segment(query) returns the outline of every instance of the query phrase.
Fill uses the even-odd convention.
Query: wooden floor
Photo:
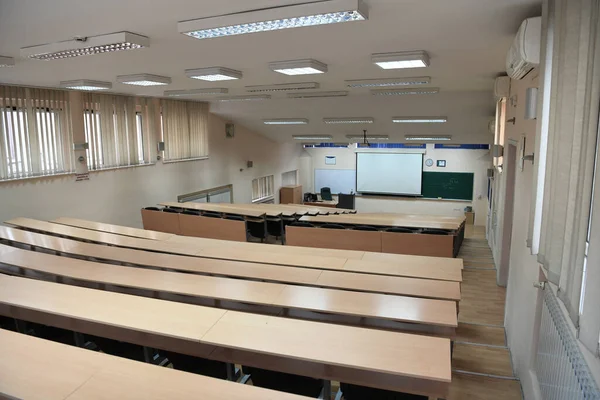
[[[510,352],[506,345],[504,326],[504,313],[506,289],[496,285],[496,274],[491,251],[485,239],[485,227],[467,226],[465,240],[458,257],[463,259],[465,267],[463,272],[462,297],[460,304],[459,323],[453,355],[453,377],[449,396],[447,400],[522,400],[521,383],[514,377],[510,357]]]

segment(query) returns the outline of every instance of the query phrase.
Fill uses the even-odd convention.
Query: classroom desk
[[[320,201],[308,202],[303,202],[304,205],[315,206],[320,207],[337,208],[338,202],[339,201],[331,200],[324,200]]]
[[[0,314],[7,316],[160,349],[169,350],[191,355],[307,376],[430,396],[446,397],[451,380],[450,340],[441,338],[258,315],[191,305],[8,276],[0,276]]]
[[[66,217],[61,217],[51,221],[54,223],[78,227],[86,229],[115,234],[151,240],[159,240],[164,241],[173,237],[175,235],[161,232],[135,228],[92,221]]]
[[[175,370],[113,356],[6,330],[0,330],[0,397],[20,399],[73,400],[100,400],[117,399],[140,400],[186,400],[191,399],[222,400],[225,392],[230,399],[251,400],[307,400],[307,397],[269,390]]]
[[[343,258],[317,255],[297,254],[282,254],[266,250],[261,252],[244,249],[213,247],[203,249],[198,246],[180,243],[150,241],[72,227],[26,218],[16,218],[5,222],[7,224],[35,231],[72,238],[82,241],[88,241],[116,246],[149,251],[217,259],[248,262],[323,269],[343,270],[347,260]],[[458,266],[462,267],[462,259],[434,258],[430,260],[432,264],[454,268]],[[411,262],[408,258],[402,257],[402,259],[395,258],[393,262]],[[369,273],[378,274],[380,270],[375,265]],[[381,274],[389,274],[390,268],[383,268]],[[422,264],[427,261],[420,258],[418,262]]]
[[[165,207],[180,208],[185,208],[203,211],[215,212],[217,213],[238,215],[251,218],[260,219],[264,219],[266,214],[264,210],[254,210],[243,207],[225,207],[217,203],[199,203],[189,202],[185,203],[171,202],[163,202],[158,204]],[[181,205],[185,204],[185,206]]]
[[[457,325],[457,310],[455,302],[318,288],[197,275],[104,264],[20,249],[0,244],[0,256],[1,270],[13,274],[32,276],[32,272],[52,275],[58,281],[66,283],[64,278],[85,284],[100,284],[145,291],[141,294],[151,297],[158,295],[163,298],[172,299],[169,295],[177,295],[178,301],[192,302],[187,296],[206,302],[219,304],[221,308],[238,309],[242,306],[257,312],[269,312],[256,306],[276,308],[270,312],[307,311],[327,314],[326,320],[353,325],[361,325],[361,318],[368,318],[375,322],[374,326],[386,325],[387,321],[396,323],[386,327],[398,330],[416,331],[454,339]],[[237,303],[229,306],[221,301]],[[305,319],[311,319],[310,315],[304,314]],[[33,277],[44,277],[37,274]]]
[[[302,216],[299,221],[313,223],[325,223],[349,225],[365,225],[390,227],[426,228],[448,230],[450,231],[459,229],[461,224],[456,221],[438,220],[420,219],[418,216],[410,217],[401,216],[401,217],[394,216],[385,218],[383,217],[364,217],[359,214],[354,215],[341,215],[319,216]]]
[[[362,274],[345,271],[328,271],[304,268],[287,267],[213,259],[207,259],[179,256],[84,243],[58,238],[53,243],[50,239],[40,240],[39,234],[0,227],[0,238],[4,241],[32,246],[92,260],[103,260],[147,267],[189,272],[206,275],[214,275],[320,287],[386,294],[407,295],[448,300],[456,300],[460,298],[460,286],[458,282],[452,282],[433,280],[425,287],[421,283],[429,280],[389,276],[372,275],[371,279],[360,280],[355,277]]]

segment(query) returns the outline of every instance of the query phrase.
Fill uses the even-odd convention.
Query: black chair
[[[338,193],[338,203],[336,207],[336,208],[345,209],[355,209],[355,195],[353,194],[344,194],[340,193],[339,195]]]
[[[321,225],[321,228],[328,229],[337,229],[342,230],[346,229],[346,227],[342,225],[336,224],[325,224]]]
[[[364,231],[377,231],[379,230],[375,227],[371,226],[360,225],[359,226],[355,226],[351,229],[353,230]]]
[[[137,361],[145,361],[143,346],[139,345],[105,338],[91,335],[85,335],[85,339],[94,343],[100,351],[104,353]]]
[[[73,331],[67,330],[60,328],[45,325],[36,323],[26,322],[27,331],[33,331],[34,336],[60,343],[75,346],[75,337]]]
[[[261,239],[262,243],[266,237],[266,230],[264,222],[260,222],[248,221],[247,222],[248,233],[253,237]]]
[[[372,400],[427,400],[429,396],[424,396],[378,389],[350,384],[344,383],[340,383],[340,388],[343,394],[344,400],[363,400],[367,399]]]
[[[143,209],[147,210],[154,211],[161,211],[161,209],[157,207],[146,207]]]
[[[227,365],[223,362],[205,359],[191,356],[179,353],[165,351],[160,353],[165,356],[166,356],[173,366],[173,369],[202,375],[220,379],[227,379]]]
[[[172,208],[165,208],[161,211],[169,213],[179,213],[177,214],[181,213],[181,210]]]
[[[290,226],[301,227],[306,227],[313,228],[314,226],[313,224],[305,222],[298,221],[296,222],[292,222],[294,223],[289,224]]]
[[[185,210],[180,214],[186,215],[199,216],[202,214],[198,211],[192,210]]]
[[[394,227],[386,229],[386,232],[401,233],[417,233],[417,231],[413,229],[401,227]]]
[[[245,374],[250,374],[253,385],[259,387],[315,398],[317,398],[321,392],[323,387],[323,381],[318,379],[297,375],[268,370],[258,368],[243,366],[243,370]]]
[[[228,220],[243,221],[245,221],[244,217],[237,215],[225,215],[225,217],[224,218]]]
[[[221,214],[214,212],[207,211],[200,215],[204,217],[215,218],[222,218],[221,215]]]
[[[0,316],[0,329],[3,329],[13,331],[17,331],[15,319],[8,317]]]
[[[326,201],[331,201],[332,199],[331,189],[328,187],[323,187],[320,192],[321,196],[321,200]]]
[[[449,233],[450,232],[439,229],[434,229],[424,228],[421,233],[425,234],[442,235],[448,235]]]
[[[267,219],[267,231],[269,235],[274,236],[275,236],[277,240],[282,236],[282,221],[277,219]]]

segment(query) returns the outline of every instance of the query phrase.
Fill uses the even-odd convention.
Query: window
[[[284,172],[282,175],[282,186],[292,186],[297,184],[297,170],[293,170],[293,171]]]
[[[88,166],[90,170],[148,164],[153,159],[148,145],[151,141],[152,133],[152,121],[154,117],[152,108],[147,105],[148,99],[109,95],[85,94],[84,99],[85,110],[84,115],[85,136],[88,144],[87,157]]]
[[[161,121],[163,140],[165,144],[164,157],[164,161],[178,161],[205,158],[208,156],[208,104],[197,102],[170,100],[161,100],[161,106],[162,110]]]
[[[69,110],[68,93],[61,91],[0,86],[0,180],[7,180],[72,172],[71,152],[72,134],[68,116]]]
[[[252,202],[255,203],[265,202],[273,200],[274,194],[274,175],[270,175],[263,177],[253,179],[252,184]]]
[[[496,111],[496,119],[495,128],[494,143],[495,145],[504,146],[505,138],[505,127],[507,114],[506,113],[506,98],[502,98],[497,102]],[[498,157],[494,157],[493,161],[493,165],[501,172],[503,163],[503,155]]]

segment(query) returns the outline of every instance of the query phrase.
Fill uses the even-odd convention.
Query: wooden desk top
[[[431,391],[427,386],[435,386],[438,393],[444,396],[451,380],[450,343],[448,339],[368,329],[219,310],[209,308],[46,282],[0,275],[0,309],[4,313],[25,310],[38,311],[43,315],[69,318],[83,327],[88,323],[121,328],[113,331],[115,336],[123,330],[142,332],[161,337],[176,337],[189,343],[188,352],[197,346],[217,346],[216,350],[227,349],[224,354],[217,351],[211,352],[211,358],[221,356],[234,358],[239,350],[253,355],[253,363],[260,367],[262,357],[274,356],[290,361],[307,362],[324,367],[312,373],[327,379],[356,382],[362,373],[373,379],[387,377],[387,385],[393,385],[399,390],[410,389],[412,379],[421,382],[418,391]]]
[[[246,210],[251,213],[262,212],[267,216],[272,217],[291,216],[294,215],[288,211],[290,210],[282,210],[277,207],[268,207],[271,206],[275,206],[277,205],[265,204],[256,204],[222,203],[208,203],[209,205],[218,207],[218,209],[223,210],[227,209],[234,210]],[[198,209],[195,205],[199,203],[191,202],[180,203],[182,208],[185,208]],[[207,204],[205,203],[200,203],[201,204]]]
[[[304,205],[310,206],[325,207],[334,208],[338,205],[338,201],[332,200],[320,200],[322,201],[303,202]]]
[[[54,223],[103,232],[138,238],[153,240],[160,240],[164,241],[169,239],[174,236],[173,234],[134,228],[123,226],[104,223],[85,220],[66,217],[61,217],[50,221]]]
[[[230,398],[246,400],[280,399],[293,400],[307,399],[306,397],[267,390],[248,385],[240,385],[236,383],[134,361],[101,353],[87,350],[6,330],[0,330],[0,395],[18,399],[89,400],[123,399],[134,400],[161,400],[165,399],[184,400],[194,398],[206,400],[222,400],[225,392]],[[149,382],[161,383],[150,385]]]
[[[262,210],[252,210],[247,208],[237,207],[224,207],[216,203],[197,203],[189,202],[185,203],[171,202],[163,202],[158,205],[169,207],[185,208],[197,210],[214,212],[228,214],[233,214],[256,218],[265,218],[265,212]]]
[[[235,274],[242,276],[240,269],[244,267],[258,269],[259,263],[274,264],[278,267],[287,266],[277,275],[289,273],[292,278],[301,272],[288,270],[289,266],[330,270],[346,272],[350,271],[363,272],[368,268],[368,273],[385,275],[416,276],[423,278],[432,278],[431,274],[438,269],[453,271],[462,266],[462,259],[428,257],[401,255],[390,255],[390,260],[385,262],[398,264],[398,268],[378,263],[367,266],[363,263],[348,263],[346,258],[301,254],[288,254],[269,250],[273,248],[279,249],[287,246],[263,245],[266,251],[260,252],[235,246],[225,247],[211,247],[201,251],[196,244],[161,242],[126,237],[23,218],[7,221],[8,224],[60,235],[139,250],[150,250],[154,253],[138,252],[133,261],[125,261],[140,264],[142,259],[146,265],[164,264],[162,265],[176,265],[180,268],[198,268],[201,264],[205,269],[212,265],[215,269],[222,268],[229,268],[227,273],[235,273],[231,268],[237,267]],[[0,226],[0,233],[3,238],[37,245],[59,251],[66,242],[44,235],[38,237],[33,234],[28,236],[20,233],[22,231]],[[106,249],[98,249],[88,246],[81,251],[86,251],[88,256],[110,259],[118,256],[122,259],[128,256],[126,252],[116,252],[117,247],[113,253]],[[176,260],[165,258],[158,252],[173,254],[196,256],[203,261],[188,260],[186,256]],[[382,260],[374,256],[382,253],[361,253],[366,262]],[[244,264],[218,264],[218,260],[250,262],[252,266]],[[430,268],[424,267],[428,263],[435,267]],[[412,268],[413,258],[417,268]],[[435,275],[434,279],[446,279]],[[265,274],[265,268],[260,273]],[[422,268],[423,274],[419,272]]]
[[[357,225],[388,226],[404,227],[425,228],[452,230],[458,229],[461,226],[455,222],[447,222],[442,220],[437,222],[433,221],[420,220],[415,218],[392,217],[388,218],[374,217],[360,217],[360,213],[353,215],[340,215],[318,216],[304,216],[300,218],[300,221],[306,222]]]
[[[225,300],[243,303],[314,311],[337,315],[345,315],[447,327],[457,327],[456,303],[449,301],[442,301],[367,293],[299,286],[207,276],[112,265],[24,250],[0,244],[0,263],[48,274],[97,283],[211,299]]]

